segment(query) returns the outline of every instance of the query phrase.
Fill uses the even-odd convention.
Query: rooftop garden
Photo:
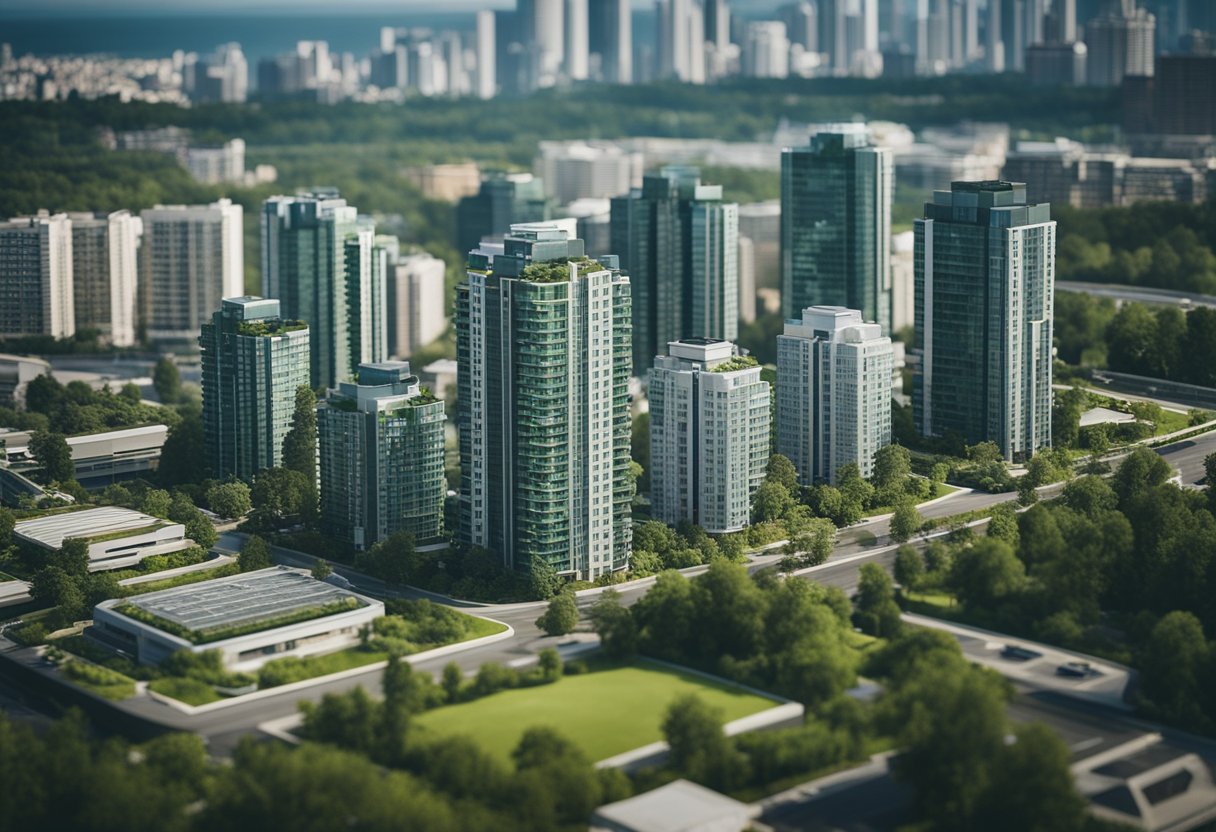
[[[270,337],[279,336],[291,332],[307,329],[308,325],[304,321],[272,319],[259,319],[261,320],[243,321],[239,322],[236,328],[238,334],[249,337]]]
[[[578,266],[581,272],[597,271],[603,268],[599,262],[587,257],[583,257],[575,260],[561,259],[531,263],[524,268],[520,276],[524,280],[541,283],[555,283],[568,281],[570,277],[570,264]]]
[[[749,355],[740,355],[709,368],[708,372],[717,373],[727,373],[742,370],[759,366],[757,359],[753,356]]]
[[[362,604],[356,597],[348,597],[332,602],[291,611],[277,616],[196,630],[163,618],[131,603],[125,603],[115,608],[115,612],[189,641],[193,644],[205,644],[346,612],[358,607]]]
[[[151,533],[172,524],[169,520],[161,520],[144,526],[124,529],[83,536],[89,544],[93,544]]]

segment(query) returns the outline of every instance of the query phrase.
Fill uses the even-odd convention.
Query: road
[[[301,700],[318,701],[324,694],[349,690],[359,685],[379,692],[381,670],[371,670],[297,691],[236,704],[204,714],[187,715],[143,695],[115,705],[128,714],[173,729],[194,731],[207,738],[213,753],[223,755],[231,751],[240,737],[256,731],[259,724],[295,713]],[[483,606],[463,604],[465,611],[509,624],[515,631],[511,638],[414,665],[418,670],[436,673],[453,660],[468,673],[488,662],[517,663],[532,661],[541,648],[559,643],[563,640],[546,636],[533,624],[544,608],[543,602]],[[889,517],[878,517],[844,531],[830,561],[816,568],[800,571],[800,576],[852,593],[856,589],[860,567],[867,562],[890,568],[896,547],[888,536]],[[1181,471],[1183,482],[1193,484],[1203,477],[1203,457],[1216,451],[1216,434],[1209,434],[1157,450],[1173,467]],[[921,513],[927,518],[943,517],[1015,500],[1017,495],[962,491],[924,506]],[[391,587],[334,563],[335,572],[347,578],[358,591],[382,596],[447,599],[417,590]],[[618,586],[622,602],[628,605],[640,598],[655,581],[651,578]],[[313,562],[310,556],[272,546],[275,561],[307,568]],[[243,535],[226,531],[216,548],[230,553],[238,550]],[[749,568],[754,571],[774,565],[782,557],[776,553],[754,557]],[[585,611],[602,590],[580,592],[579,605]],[[1055,493],[1062,487],[1057,485],[1040,490],[1044,497]],[[685,572],[693,576],[705,568],[701,567]],[[941,529],[934,536],[947,534]]]
[[[1065,281],[1057,281],[1055,285],[1058,291],[1062,291],[1087,294],[1093,296],[1110,298],[1119,301],[1182,306],[1188,308],[1200,306],[1216,308],[1216,296],[1198,294],[1172,290],[1114,284],[1105,284]]]

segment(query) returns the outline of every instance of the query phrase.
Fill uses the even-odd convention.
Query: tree
[[[783,485],[791,494],[798,489],[798,472],[788,457],[781,454],[772,454],[767,465],[765,479]]]
[[[205,447],[200,405],[194,404],[179,408],[181,418],[170,430],[162,449],[157,472],[157,480],[163,486],[174,486],[197,481],[205,477],[210,466]]]
[[[902,629],[900,610],[894,599],[894,592],[891,579],[884,569],[876,564],[869,563],[861,566],[858,590],[855,602],[857,612],[856,618],[859,627],[868,634],[880,637],[891,637],[897,635]]]
[[[1086,828],[1087,814],[1085,802],[1077,791],[1071,771],[1069,749],[1052,730],[1041,722],[1014,727],[1013,741],[1000,749],[991,767],[988,787],[980,797],[968,828],[988,830],[992,832],[1023,832],[1030,829],[1039,832],[1071,832]]]
[[[406,531],[399,531],[372,546],[369,550],[360,553],[356,561],[356,567],[390,584],[397,585],[406,585],[421,571],[422,565],[413,534]]]
[[[450,661],[443,667],[441,685],[445,692],[448,704],[455,703],[460,700],[461,692],[464,682],[464,673],[455,661]]]
[[[835,542],[836,529],[829,519],[813,517],[801,531],[790,540],[786,547],[787,553],[791,555],[802,555],[803,559],[802,565],[813,566],[826,562],[831,555]]]
[[[536,620],[536,626],[550,636],[566,635],[574,630],[578,623],[578,611],[573,591],[568,590],[559,593],[552,598],[544,614]]]
[[[29,441],[29,451],[42,467],[44,477],[48,482],[67,483],[75,480],[75,470],[70,449],[63,434],[35,431]]]
[[[1019,542],[1018,554],[1028,570],[1034,571],[1042,564],[1056,561],[1066,554],[1066,544],[1053,512],[1041,505],[1034,505],[1017,517],[1018,538]]]
[[[15,516],[11,510],[4,507],[0,507],[0,557],[4,554],[12,543],[12,533],[15,526],[16,520]]]
[[[87,540],[83,538],[69,538],[64,540],[59,549],[47,557],[47,564],[59,568],[69,575],[74,576],[83,576],[87,573],[89,561],[89,545]]]
[[[180,373],[172,358],[165,356],[158,360],[153,370],[153,385],[161,402],[167,405],[176,404],[180,399],[182,394]]]
[[[282,468],[300,472],[311,483],[315,483],[317,475],[317,442],[316,397],[312,389],[306,385],[300,385],[296,392],[294,409],[290,428],[283,441],[282,452]]]
[[[878,450],[874,455],[872,481],[877,491],[887,499],[879,498],[882,503],[895,499],[897,494],[903,491],[905,484],[911,475],[911,455],[907,448],[897,444],[889,444]]]
[[[919,550],[910,545],[903,545],[897,550],[894,568],[894,576],[897,582],[906,590],[915,590],[923,577],[925,570],[924,559]]]
[[[147,489],[139,503],[139,510],[144,513],[155,517],[168,518],[173,504],[173,498],[168,491],[160,489]]]
[[[1206,641],[1200,621],[1191,612],[1175,611],[1163,617],[1153,628],[1140,657],[1142,694],[1156,713],[1163,717],[1199,728],[1211,725],[1211,718],[1202,713],[1200,704],[1203,700],[1204,676],[1212,661],[1212,648]]]
[[[77,579],[57,566],[48,566],[36,572],[31,583],[30,595],[36,600],[58,607],[63,623],[69,623],[79,618],[87,612],[84,594]]]
[[[1172,476],[1173,472],[1168,463],[1152,450],[1138,446],[1120,464],[1116,470],[1111,482],[1113,489],[1118,496],[1120,508],[1125,507],[1137,496],[1165,482]]]
[[[755,492],[752,503],[753,508],[752,513],[754,522],[763,522],[780,520],[794,504],[793,500],[788,489],[778,482],[766,479]]]
[[[1007,503],[1001,503],[992,509],[986,532],[987,536],[1004,541],[1016,550],[1020,542],[1018,514],[1013,507]]]
[[[255,511],[262,525],[274,526],[291,517],[307,517],[310,513],[310,502],[315,505],[313,486],[310,480],[298,471],[284,468],[268,468],[260,472],[255,479],[251,497]]]
[[[919,531],[924,522],[914,502],[909,498],[905,497],[897,503],[890,524],[890,535],[893,540],[900,543],[905,542]]]
[[[543,558],[534,555],[530,561],[529,578],[532,596],[539,600],[544,600],[554,596],[563,588],[563,581],[551,564]]]
[[[247,572],[267,568],[273,565],[270,549],[266,541],[257,535],[251,535],[244,544],[238,556],[238,566],[241,572]]]
[[[311,569],[311,576],[316,580],[323,581],[329,577],[333,572],[332,567],[328,561],[320,558],[315,560]]]
[[[1025,568],[1009,546],[1002,541],[990,538],[983,538],[957,555],[949,577],[949,584],[965,606],[986,609],[992,608],[1021,590],[1025,582]]]
[[[563,664],[560,655],[556,649],[552,647],[548,647],[541,650],[538,656],[538,666],[544,679],[551,682],[555,681],[561,677],[563,668]]]
[[[218,541],[218,534],[210,520],[197,508],[186,494],[178,492],[174,497],[170,506],[169,519],[184,525],[186,535],[204,549],[209,549]]]
[[[237,518],[243,516],[252,509],[251,492],[248,486],[244,482],[234,481],[213,485],[206,493],[207,502],[213,512],[222,517],[229,518]]]
[[[637,652],[639,632],[630,610],[621,605],[619,593],[610,589],[603,592],[588,614],[593,629],[600,638],[602,650],[612,659],[621,659],[633,656]]]
[[[668,707],[662,725],[663,734],[670,748],[669,766],[690,779],[712,787],[726,787],[737,773],[736,769],[743,763],[724,735],[721,710],[707,704],[695,694],[685,694],[674,700]]]

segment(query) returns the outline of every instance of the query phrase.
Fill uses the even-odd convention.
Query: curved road
[[[295,714],[300,700],[318,700],[326,693],[346,691],[360,685],[378,693],[382,671],[374,669],[306,689],[232,705],[204,714],[188,715],[143,695],[112,705],[132,716],[172,729],[193,731],[206,737],[213,754],[227,755],[242,736],[256,732],[259,724]],[[451,660],[470,673],[486,662],[521,663],[532,661],[541,648],[559,644],[565,639],[546,637],[533,624],[545,606],[544,602],[491,605],[469,605],[410,588],[394,588],[335,563],[335,572],[347,578],[357,590],[386,597],[425,597],[462,606],[469,612],[509,624],[515,631],[511,638],[414,664],[415,669],[436,674]],[[799,576],[852,592],[856,587],[860,566],[871,561],[890,568],[896,547],[888,538],[889,516],[874,518],[842,532],[832,558],[821,566],[799,571]],[[1216,450],[1216,432],[1157,449],[1178,472],[1184,485],[1195,486],[1203,476],[1203,458]],[[921,507],[925,518],[941,518],[1016,500],[1016,493],[996,494],[962,491]],[[624,604],[632,604],[648,590],[654,577],[616,586]],[[273,546],[275,561],[298,566],[311,566],[312,557]],[[6,649],[7,657],[45,673],[51,672],[36,659],[28,658],[29,651]],[[776,564],[781,554],[763,554],[753,557],[748,569],[755,571]],[[243,536],[225,532],[217,549],[236,550]],[[586,610],[603,590],[595,589],[579,592],[579,607]],[[1059,484],[1039,489],[1042,496],[1050,496],[1062,488]],[[874,540],[859,543],[860,531],[874,535]],[[705,567],[683,570],[686,575],[699,574]],[[943,528],[924,539],[948,534]]]

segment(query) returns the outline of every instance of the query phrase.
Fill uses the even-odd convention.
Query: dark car
[[[1042,656],[1038,652],[1019,646],[1011,644],[1007,644],[1001,651],[1002,658],[1013,661],[1026,661]]]
[[[1080,661],[1071,661],[1057,667],[1056,671],[1057,675],[1073,678],[1086,678],[1092,676],[1098,675],[1098,673],[1088,662]]]

